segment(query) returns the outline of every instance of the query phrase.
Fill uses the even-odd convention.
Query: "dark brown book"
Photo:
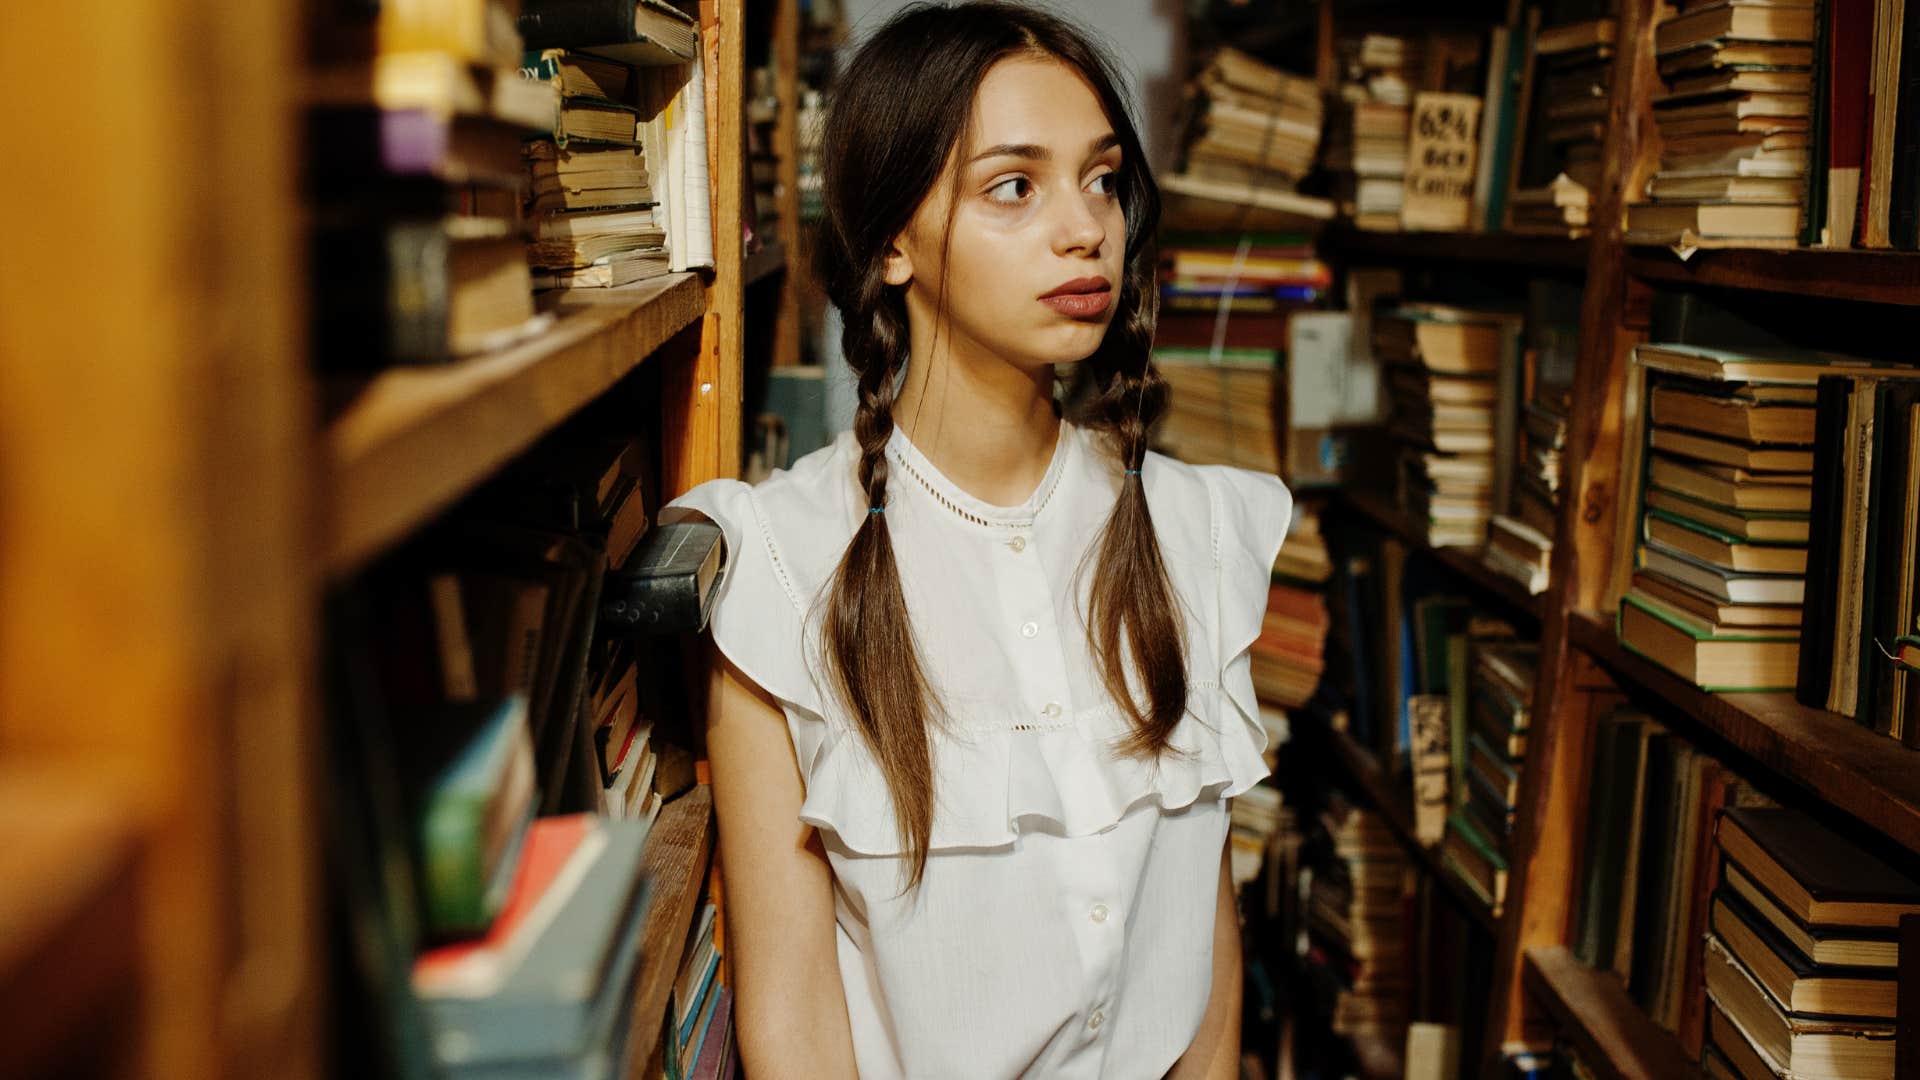
[[[1786,808],[1738,808],[1727,811],[1718,829],[1721,846],[1794,918],[1807,925],[1894,928],[1903,914],[1920,914],[1920,884],[1800,811]]]

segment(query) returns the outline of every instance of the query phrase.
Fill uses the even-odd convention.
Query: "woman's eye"
[[[1017,176],[1006,179],[996,184],[988,190],[988,197],[992,201],[1012,204],[1021,201],[1030,185],[1028,178]]]
[[[1093,183],[1098,189],[1098,193],[1107,196],[1113,196],[1117,194],[1117,172],[1108,172],[1095,178]]]

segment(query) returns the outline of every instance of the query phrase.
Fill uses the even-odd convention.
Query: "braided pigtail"
[[[856,725],[888,780],[901,842],[910,859],[909,889],[921,881],[931,838],[934,774],[928,728],[936,702],[919,658],[885,512],[890,463],[886,451],[894,425],[892,412],[897,374],[908,356],[908,333],[902,301],[887,288],[876,266],[845,319],[842,340],[844,354],[857,377],[858,399],[853,431],[861,451],[855,479],[867,508],[829,586],[825,630],[826,656]]]

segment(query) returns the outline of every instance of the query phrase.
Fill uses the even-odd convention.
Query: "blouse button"
[[[1026,537],[1017,535],[1008,540],[1008,546],[1016,553],[1022,552],[1026,546]]]
[[[1049,717],[1057,717],[1061,714],[1062,710],[1061,706],[1055,702],[1049,702],[1042,710],[1043,714]]]
[[[1038,634],[1039,628],[1038,624],[1033,621],[1026,621],[1020,628],[1020,633],[1027,638],[1033,638]]]
[[[1104,1021],[1104,1011],[1096,1010],[1089,1019],[1088,1024],[1089,1028],[1096,1030],[1101,1027]]]
[[[1091,910],[1091,917],[1093,922],[1098,923],[1104,923],[1108,916],[1109,910],[1105,904],[1096,904]]]

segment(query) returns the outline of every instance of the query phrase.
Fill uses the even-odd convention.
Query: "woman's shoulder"
[[[800,603],[831,571],[848,544],[857,523],[853,470],[858,455],[852,432],[848,431],[751,485],[738,479],[722,478],[705,481],[665,504],[660,520],[672,520],[679,512],[696,511],[720,525],[735,550],[749,543],[761,544],[778,566],[792,597]]]
[[[1291,520],[1293,499],[1284,482],[1274,473],[1221,464],[1193,464],[1150,450],[1142,472],[1157,527],[1204,531],[1204,536],[1195,538],[1211,549],[1217,562],[1225,550],[1239,549],[1258,556],[1270,550],[1276,552]]]

